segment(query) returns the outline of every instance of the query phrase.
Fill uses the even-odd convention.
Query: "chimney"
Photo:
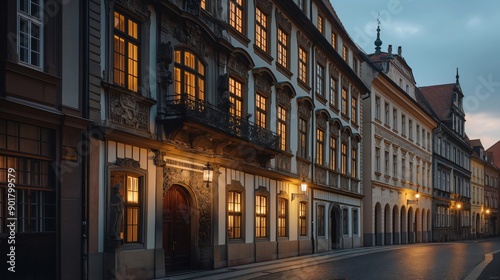
[[[398,55],[401,56],[402,54],[402,47],[400,46],[398,46]]]
[[[390,43],[388,46],[388,53],[391,54],[392,54],[392,46]]]

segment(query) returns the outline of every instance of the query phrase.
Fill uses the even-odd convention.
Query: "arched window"
[[[190,100],[201,101],[205,100],[205,67],[201,60],[192,52],[188,50],[175,50],[174,59],[175,63],[174,68],[174,93],[176,94],[176,98],[180,98],[180,94],[186,94]]]

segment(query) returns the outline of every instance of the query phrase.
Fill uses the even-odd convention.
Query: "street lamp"
[[[300,194],[296,193],[292,193],[292,200],[294,200],[298,197],[304,197],[305,195],[306,190],[307,192],[307,184],[305,180],[305,178],[304,177],[300,186],[301,190],[301,192]]]
[[[213,170],[214,170],[212,166],[211,166],[209,162],[208,161],[206,165],[203,169],[203,182],[207,184],[207,188],[209,187],[209,183],[211,183],[213,179]]]
[[[418,200],[420,196],[418,189],[417,190],[415,197],[418,199],[416,200]]]

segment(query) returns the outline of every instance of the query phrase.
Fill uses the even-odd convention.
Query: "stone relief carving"
[[[239,58],[235,56],[231,56],[228,63],[228,67],[235,72],[240,76],[244,78],[247,83],[249,75],[248,72],[249,68],[246,63],[245,63]]]
[[[260,91],[266,93],[270,96],[272,93],[272,88],[271,90],[272,85],[269,81],[268,79],[259,74],[258,74],[256,75],[255,76],[255,87]]]
[[[127,168],[140,168],[140,162],[135,160],[131,158],[117,158],[116,161],[116,165]]]
[[[316,57],[317,61],[318,61],[324,65],[326,65],[327,60],[325,55],[318,49],[316,49]]]
[[[256,2],[259,7],[268,15],[270,15],[272,13],[272,9],[273,5],[271,1],[263,0],[257,0]]]
[[[282,14],[278,8],[276,8],[275,11],[275,15],[277,22],[277,24],[287,32],[290,33],[292,29],[292,25],[290,21]]]
[[[140,14],[144,17],[150,18],[151,13],[150,12],[147,8],[147,7],[142,1],[134,0],[110,0],[110,5],[116,4],[121,6],[127,9],[136,14]]]
[[[307,37],[302,32],[298,31],[297,32],[297,38],[299,45],[308,49],[311,47],[311,43]]]
[[[339,71],[332,62],[331,64],[330,62],[330,74],[334,76],[334,77],[338,79],[339,75]]]
[[[327,118],[324,113],[319,113],[317,116],[317,120],[316,122],[318,127],[321,128],[326,129]]]
[[[133,128],[144,130],[148,130],[149,126],[149,107],[145,104],[139,103],[137,99],[133,95],[125,94],[114,93],[110,92],[110,102],[109,106],[110,108],[109,112],[111,121],[119,124],[129,126]]]
[[[287,90],[286,90],[282,88],[277,88],[277,103],[288,109],[290,109],[291,105],[291,97]]]
[[[277,166],[280,171],[291,172],[291,157],[285,155],[279,154],[276,156]]]
[[[327,170],[322,168],[316,168],[315,171],[316,178],[315,178],[317,183],[320,184],[326,185],[327,181],[326,182],[327,176]]]
[[[201,54],[206,57],[208,55],[208,51],[206,45],[203,41],[201,32],[201,28],[196,24],[191,22],[185,22],[184,24],[180,24],[175,27],[174,26],[173,37],[182,43],[191,45],[195,49]]]

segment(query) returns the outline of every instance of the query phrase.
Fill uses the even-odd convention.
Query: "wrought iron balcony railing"
[[[185,93],[181,95],[173,95],[167,96],[165,118],[167,120],[190,120],[219,130],[229,134],[243,139],[255,145],[274,150],[279,150],[279,136],[270,130],[259,126],[254,123],[233,114],[205,101],[193,99]]]

